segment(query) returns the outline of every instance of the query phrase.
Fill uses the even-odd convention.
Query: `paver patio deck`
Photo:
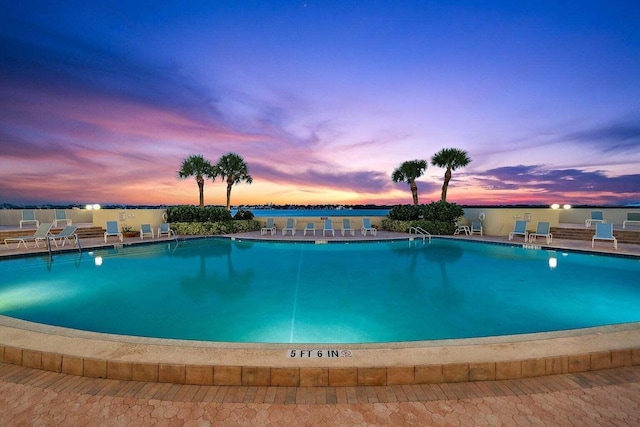
[[[280,426],[333,425],[495,425],[596,426],[611,425],[640,426],[640,365],[595,371],[508,380],[409,385],[342,387],[297,387],[213,386],[142,382],[82,377],[0,363],[0,426],[41,425],[56,426],[101,425],[276,425]],[[553,247],[571,249],[590,250],[590,242],[568,241],[554,241]],[[617,253],[640,256],[640,245],[621,245]],[[507,241],[501,238],[483,237],[484,240]],[[84,248],[92,247],[92,242],[82,241]],[[104,245],[97,238],[95,245]],[[8,253],[0,249],[0,256]]]

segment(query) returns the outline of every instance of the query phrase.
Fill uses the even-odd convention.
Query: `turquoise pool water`
[[[55,255],[51,263],[47,256],[0,260],[0,314],[30,321],[84,330],[137,336],[214,341],[284,343],[366,343],[464,338],[563,330],[640,321],[640,261],[636,259],[524,249],[519,247],[434,238],[431,244],[407,241],[339,244],[313,244],[236,241],[224,239],[200,239],[191,241],[156,244]]]

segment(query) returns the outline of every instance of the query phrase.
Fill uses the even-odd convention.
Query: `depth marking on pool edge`
[[[336,358],[353,357],[353,351],[346,349],[288,349],[286,357],[291,358]]]

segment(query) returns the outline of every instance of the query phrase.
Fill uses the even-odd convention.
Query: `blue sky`
[[[183,158],[200,153],[214,164],[221,155],[234,151],[246,159],[254,183],[234,186],[231,204],[294,203],[412,203],[408,185],[391,182],[391,171],[406,160],[427,159],[446,146],[466,150],[473,162],[454,172],[447,199],[463,204],[565,203],[578,204],[623,204],[640,200],[640,6],[629,1],[484,1],[293,1],[15,2],[3,0],[0,28],[0,203],[32,204],[55,203],[197,204],[196,181],[175,179]],[[444,170],[430,165],[418,184],[421,203],[439,199]],[[205,204],[225,204],[225,184],[208,181],[205,185]]]

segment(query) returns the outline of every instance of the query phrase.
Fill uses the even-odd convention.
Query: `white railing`
[[[422,236],[423,242],[428,238],[430,244],[431,242],[431,234],[422,228],[420,227],[415,227],[411,226],[409,230],[409,234],[416,233],[414,234]]]

